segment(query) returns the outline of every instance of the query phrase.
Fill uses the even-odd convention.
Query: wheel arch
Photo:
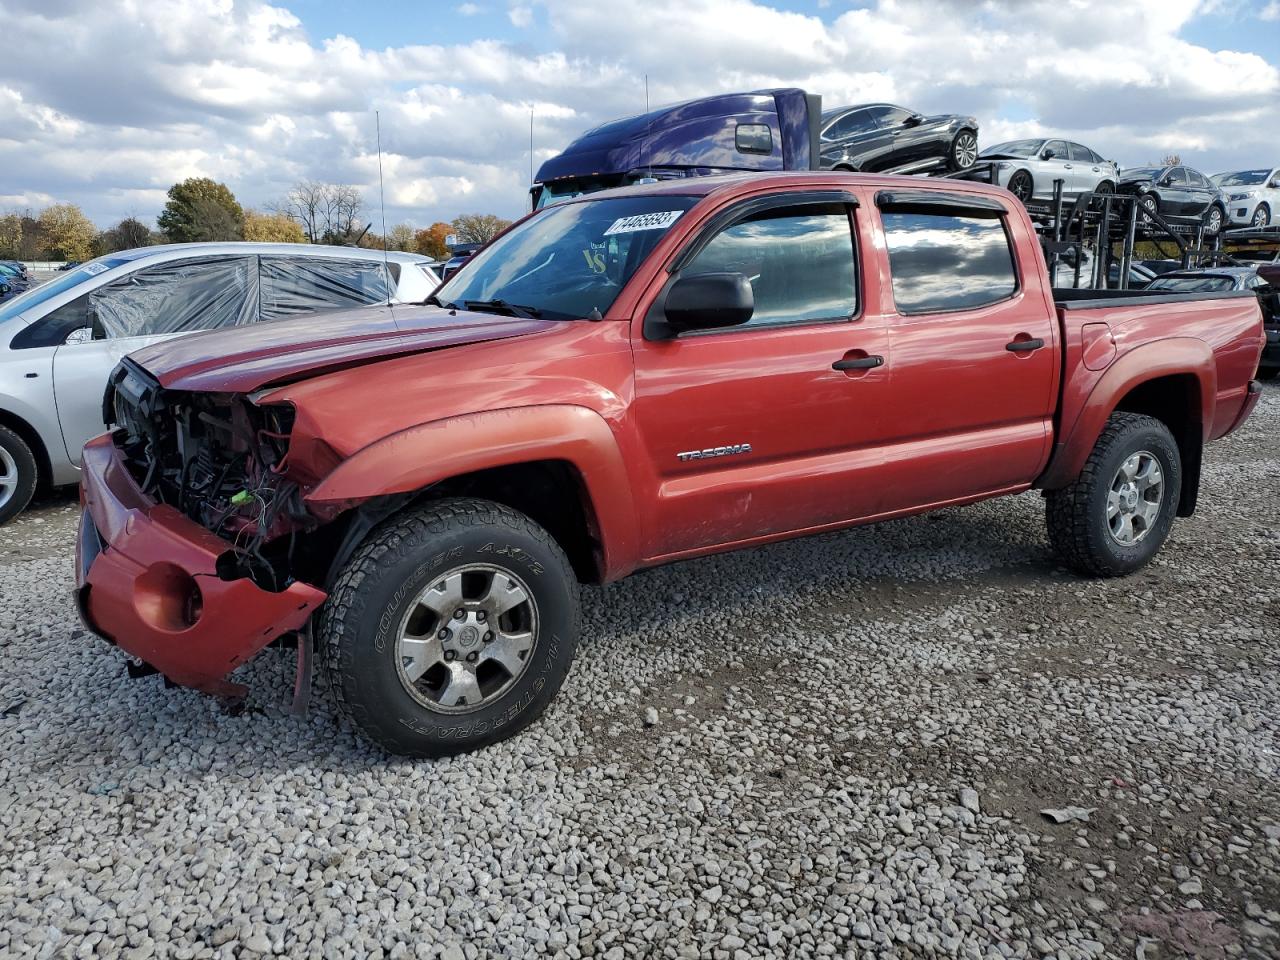
[[[1183,464],[1183,480],[1177,515],[1188,516],[1194,511],[1198,494],[1202,450],[1212,427],[1217,378],[1211,350],[1206,342],[1192,338],[1175,338],[1136,348],[1115,361],[1086,393],[1073,422],[1062,427],[1050,463],[1034,485],[1046,489],[1057,489],[1072,483],[1079,475],[1113,412],[1131,412],[1151,416],[1165,424],[1174,436]]]
[[[469,496],[493,500],[524,513],[552,534],[569,556],[576,574],[585,582],[606,582],[626,574],[638,564],[639,538],[630,481],[617,440],[603,417],[588,408],[566,405],[549,405],[487,412],[423,424],[375,442],[348,458],[304,497],[310,509],[327,520],[355,507],[375,515],[383,503],[393,511],[418,500],[442,496]]]

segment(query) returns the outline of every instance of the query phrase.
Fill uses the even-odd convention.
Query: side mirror
[[[922,115],[916,114],[912,114],[905,119],[902,125],[905,127],[914,127],[920,125],[925,119]]]
[[[1041,154],[1041,159],[1046,160],[1054,159],[1057,155],[1055,151],[1051,149],[1045,149]]]
[[[92,327],[83,327],[72,330],[68,333],[66,338],[64,344],[68,345],[92,342],[94,338]]]
[[[665,318],[669,326],[677,332],[699,329],[721,328],[743,324],[750,320],[754,312],[754,295],[749,280],[741,273],[723,272],[691,275],[679,278],[668,291],[664,308]]]

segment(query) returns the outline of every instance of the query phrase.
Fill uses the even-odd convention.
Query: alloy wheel
[[[1257,228],[1269,226],[1270,218],[1268,209],[1264,205],[1260,205],[1255,211],[1251,219],[1251,226]]]
[[[430,710],[447,713],[468,713],[504,695],[526,669],[538,638],[538,610],[532,593],[524,582],[510,571],[489,565],[473,564],[452,569],[432,582],[410,606],[401,623],[396,642],[396,664],[401,682],[414,699]]]
[[[1223,219],[1221,210],[1215,206],[1210,209],[1207,216],[1205,227],[1206,232],[1210,235],[1215,235],[1221,230]]]
[[[17,489],[19,481],[18,467],[15,458],[5,449],[0,446],[0,508],[4,507],[14,495]]]
[[[957,136],[954,147],[954,160],[958,168],[963,169],[970,167],[977,161],[977,141],[975,135],[968,133],[963,133]]]
[[[1130,455],[1121,465],[1112,480],[1107,497],[1107,519],[1110,535],[1121,546],[1133,546],[1145,538],[1158,520],[1163,503],[1164,475],[1159,462],[1152,453],[1144,450]]]

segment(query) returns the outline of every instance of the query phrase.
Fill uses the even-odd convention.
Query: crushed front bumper
[[[224,696],[242,695],[244,688],[228,681],[226,676],[282,634],[302,628],[327,597],[322,590],[297,581],[281,592],[266,591],[248,579],[224,580],[217,575],[217,559],[233,547],[173,508],[147,499],[127,471],[109,434],[91,441],[84,450],[82,476],[83,509],[76,549],[76,600],[82,619],[89,630],[159,671],[173,683]]]

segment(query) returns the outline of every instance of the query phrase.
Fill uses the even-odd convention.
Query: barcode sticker
[[[617,219],[603,234],[605,236],[656,229],[665,229],[671,226],[681,215],[684,211],[676,210],[634,215]]]

